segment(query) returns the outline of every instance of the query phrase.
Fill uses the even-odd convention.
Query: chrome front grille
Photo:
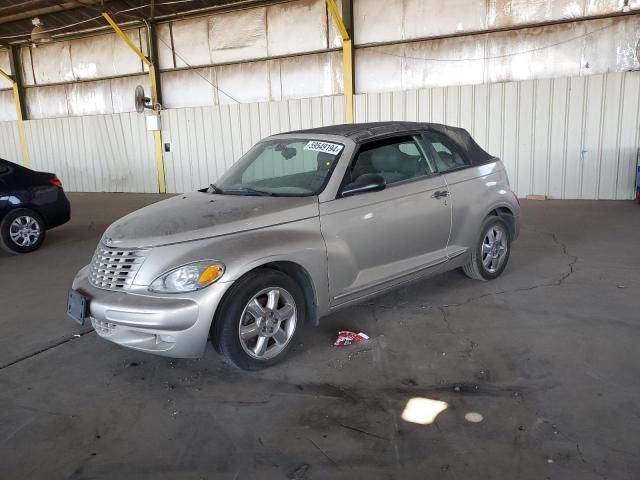
[[[106,247],[100,244],[96,250],[92,262],[89,277],[90,283],[97,287],[102,288],[116,290],[128,288],[132,283],[136,273],[145,259],[148,251],[143,249],[123,249]]]

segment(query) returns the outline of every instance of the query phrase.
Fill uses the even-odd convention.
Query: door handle
[[[436,191],[433,195],[432,193],[431,198],[439,199],[442,198],[447,197],[449,196],[449,192],[446,190],[442,190],[444,191]]]

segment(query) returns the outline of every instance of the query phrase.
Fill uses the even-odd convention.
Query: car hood
[[[118,220],[107,229],[103,237],[103,243],[118,248],[133,248],[159,246],[231,234],[280,224],[318,216],[318,197],[282,197],[225,195],[193,192],[156,203],[136,211]]]

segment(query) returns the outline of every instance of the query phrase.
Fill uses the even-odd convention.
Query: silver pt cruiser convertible
[[[170,357],[201,357],[209,337],[217,351],[233,364],[244,369],[260,369],[284,358],[303,325],[317,325],[322,316],[404,283],[459,267],[472,279],[491,280],[502,274],[509,258],[511,243],[519,234],[519,205],[501,161],[481,149],[464,129],[429,123],[385,122],[381,123],[339,125],[273,135],[256,144],[215,183],[202,190],[165,200],[132,213],[112,224],[101,239],[92,261],[77,274],[69,295],[68,314],[81,323],[88,319],[99,336],[126,347]]]

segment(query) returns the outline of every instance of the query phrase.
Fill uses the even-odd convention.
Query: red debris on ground
[[[369,336],[361,332],[357,333],[350,331],[339,331],[336,339],[334,343],[335,346],[347,346],[352,344],[361,342],[369,339]]]

